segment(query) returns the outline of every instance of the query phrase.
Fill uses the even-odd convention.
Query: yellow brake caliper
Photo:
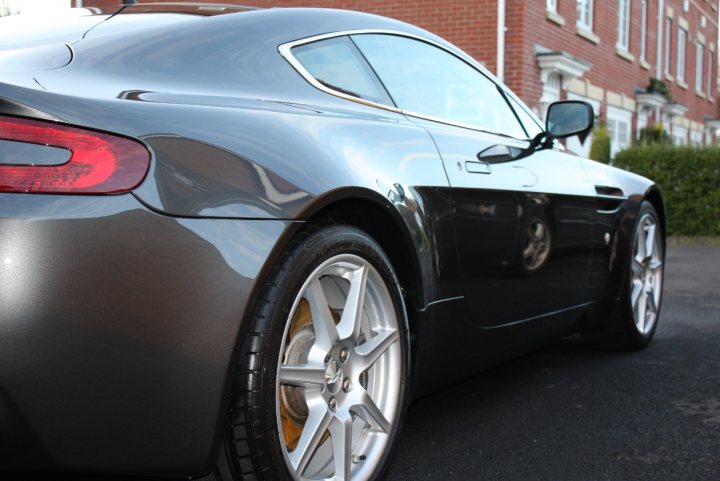
[[[304,387],[284,385],[280,387],[280,400],[279,404],[283,439],[289,453],[296,449],[308,415],[307,405],[304,400]],[[286,347],[286,358],[292,354],[294,359],[285,359],[291,364],[295,364],[302,353],[293,353],[290,347],[299,335],[307,340],[311,332],[313,333],[310,339],[314,341],[314,331],[312,331],[312,320],[310,307],[308,301],[303,298],[300,302],[290,325],[288,347]],[[333,310],[333,316],[336,324],[341,320]],[[329,434],[326,430],[320,444],[327,440]],[[312,346],[311,342],[307,347]]]

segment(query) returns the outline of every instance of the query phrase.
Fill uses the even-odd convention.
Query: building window
[[[617,41],[616,46],[621,49],[627,51],[629,50],[630,3],[630,0],[618,0],[618,14],[617,37]]]
[[[641,5],[641,39],[640,60],[645,62],[647,54],[647,19],[648,7],[647,0],[642,0]]]
[[[702,43],[698,42],[696,44],[696,61],[695,84],[695,88],[697,92],[703,92],[703,77],[704,51],[704,47]]]
[[[589,31],[592,31],[593,25],[593,0],[578,0],[577,6],[578,16],[577,22],[577,26]]]
[[[647,128],[648,124],[648,112],[643,109],[637,113],[637,118],[636,139],[639,140],[642,133],[642,130]]]
[[[707,82],[707,94],[709,99],[713,99],[713,89],[712,84],[713,86],[712,80],[713,74],[712,76],[713,68],[713,53],[711,52],[708,56]]]
[[[614,158],[616,154],[620,151],[630,147],[631,137],[632,112],[612,107],[608,107],[607,114],[607,126],[611,141],[611,156]]]
[[[687,145],[687,129],[673,124],[672,131],[672,143],[675,145]]]
[[[543,87],[543,93],[540,102],[542,111],[541,116],[544,120],[550,104],[559,100],[561,95],[561,80],[560,75],[554,73],[549,75]]]
[[[684,82],[685,78],[686,50],[687,31],[682,28],[678,28],[678,46],[677,69],[677,76],[678,82]]]
[[[666,20],[665,43],[665,53],[664,57],[665,73],[668,77],[671,73],[671,68],[670,64],[671,56],[671,46],[672,24],[672,19],[668,17]]]
[[[702,132],[695,130],[691,130],[690,133],[690,141],[693,146],[698,147],[702,146],[703,140]]]
[[[557,13],[557,0],[547,0],[546,3],[546,9],[554,13]]]

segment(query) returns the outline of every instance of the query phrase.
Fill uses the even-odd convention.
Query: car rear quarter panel
[[[149,212],[131,195],[100,197],[0,194],[0,423],[0,464],[3,468],[97,470],[185,475],[210,464],[232,354],[252,289],[273,246],[293,222],[276,220],[180,219]]]

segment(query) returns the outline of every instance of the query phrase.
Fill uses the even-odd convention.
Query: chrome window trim
[[[460,55],[439,43],[421,36],[400,31],[383,29],[356,29],[322,34],[282,44],[278,46],[279,53],[306,81],[319,90],[329,94],[346,100],[420,119],[496,135],[524,142],[531,140],[526,138],[518,138],[509,134],[444,118],[437,117],[401,109],[396,107],[378,103],[343,93],[327,87],[315,79],[292,54],[291,49],[298,46],[338,37],[366,34],[376,34],[400,36],[423,42],[439,48],[444,51],[467,64],[486,77],[507,96],[506,90],[498,81],[495,76],[470,57],[465,55]],[[518,121],[521,128],[525,130],[524,126]],[[507,107],[512,110],[512,105]]]

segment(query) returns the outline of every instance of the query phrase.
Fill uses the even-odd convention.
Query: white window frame
[[[631,0],[618,0],[618,14],[616,47],[625,51],[629,51],[630,26]]]
[[[679,26],[678,31],[677,70],[677,78],[678,82],[684,82],[686,73],[685,69],[686,63],[687,39],[688,35],[687,31]]]
[[[641,0],[641,37],[640,60],[645,62],[647,55],[647,23],[648,5],[647,0]]]
[[[593,8],[594,10],[593,0],[577,0],[577,27],[581,28],[590,32],[594,31],[593,30]]]
[[[665,60],[665,75],[671,75],[671,38],[673,29],[672,28],[672,18],[668,17],[667,16],[665,24],[665,50],[664,54]]]
[[[541,118],[546,121],[547,110],[550,104],[560,100],[561,96],[561,76],[556,73],[552,73],[547,76],[545,83],[543,83],[542,96],[540,100],[541,112]]]
[[[690,144],[696,147],[698,147],[702,146],[703,142],[703,135],[701,131],[695,130],[690,130]]]
[[[557,13],[557,0],[546,0],[546,10],[555,13]]]
[[[704,66],[704,45],[698,41],[696,43],[696,63],[695,82],[695,86],[696,92],[702,93],[703,90],[704,74],[703,70]]]
[[[636,115],[636,139],[639,141],[642,129],[644,129],[648,127],[649,116],[648,112],[643,110],[644,111],[638,111]]]
[[[685,128],[678,125],[672,125],[672,145],[687,145],[688,141],[688,129]]]
[[[630,147],[632,140],[632,130],[633,112],[611,106],[607,106],[607,121],[608,129],[611,139],[611,157],[614,158],[616,154],[620,151]]]

